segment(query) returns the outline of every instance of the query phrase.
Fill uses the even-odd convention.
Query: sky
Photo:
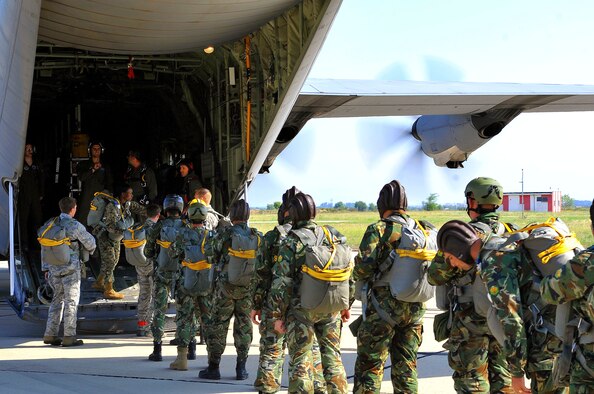
[[[331,29],[309,75],[314,78],[435,81],[594,84],[594,48],[592,44],[592,17],[594,4],[587,1],[504,1],[490,2],[464,1],[344,0]],[[311,119],[270,168],[270,173],[258,176],[247,191],[250,205],[260,207],[279,200],[285,190],[294,185],[313,196],[318,204],[325,202],[375,202],[382,185],[397,178],[406,188],[410,205],[419,205],[432,193],[437,193],[439,203],[464,203],[463,190],[468,181],[478,176],[487,176],[499,180],[505,191],[522,191],[531,192],[559,190],[575,199],[591,201],[594,196],[594,183],[588,169],[593,144],[594,112],[574,112],[570,113],[522,114],[512,121],[501,133],[471,155],[464,168],[455,170],[436,167],[431,159],[419,152],[418,144],[406,134],[415,117]]]

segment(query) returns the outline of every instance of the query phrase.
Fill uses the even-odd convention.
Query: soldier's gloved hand
[[[261,310],[252,310],[250,314],[251,321],[256,325],[259,325],[261,321]]]
[[[276,320],[274,323],[274,327],[275,331],[281,334],[285,334],[286,332],[286,327],[284,321],[280,320]]]

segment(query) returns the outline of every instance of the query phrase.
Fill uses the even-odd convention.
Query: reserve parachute
[[[160,247],[157,257],[157,272],[176,272],[178,268],[179,264],[178,260],[174,254],[174,251],[171,247],[176,240],[178,234],[184,226],[183,220],[175,219],[168,218],[163,221],[159,236],[156,242]]]
[[[38,231],[38,237],[37,239],[41,246],[41,261],[51,265],[59,266],[68,264],[70,260],[71,243],[70,239],[66,236],[65,228],[61,223],[60,217],[56,217],[47,221]]]
[[[261,241],[260,237],[255,229],[249,229],[249,234],[240,233],[240,228],[233,227],[230,231],[232,232],[231,237],[231,246],[228,250],[229,261],[228,268],[228,281],[233,285],[246,287],[250,285],[251,280],[255,267],[257,254]]]
[[[138,225],[125,230],[123,234],[124,237],[122,242],[124,246],[126,259],[132,266],[147,266],[147,260],[144,254],[144,250],[146,242],[146,230],[143,225]]]
[[[301,296],[300,300],[302,308],[315,313],[333,313],[349,308],[349,281],[354,265],[352,250],[348,246],[338,242],[326,226],[319,226],[313,231],[303,228],[291,230],[305,246],[305,262],[300,269],[303,274],[300,290]],[[324,239],[328,241],[328,245],[324,245]]]
[[[402,229],[398,248],[391,251],[385,265],[380,268],[384,274],[380,279],[374,282],[374,287],[389,286],[392,296],[398,300],[406,302],[425,302],[434,297],[435,291],[434,286],[430,285],[427,279],[428,268],[437,252],[437,230],[432,224],[425,222],[425,227],[417,220],[397,216],[393,218],[393,222],[401,225]]]
[[[183,234],[184,250],[184,257],[182,261],[183,278],[183,286],[186,291],[193,295],[203,296],[207,294],[211,287],[210,276],[211,265],[208,261],[205,255],[205,246],[210,232],[206,231],[198,232],[194,230],[187,229]]]

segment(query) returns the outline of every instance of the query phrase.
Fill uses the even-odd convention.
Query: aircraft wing
[[[308,113],[315,118],[383,116],[438,115],[474,114],[501,109],[510,109],[522,112],[549,112],[594,111],[594,86],[582,85],[528,84],[502,83],[460,83],[396,81],[346,80],[307,79],[292,110],[293,115]]]

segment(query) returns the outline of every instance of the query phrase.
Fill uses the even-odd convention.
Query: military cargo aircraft
[[[56,215],[57,200],[66,194],[77,195],[76,163],[87,156],[73,153],[80,141],[101,140],[116,177],[124,171],[127,151],[140,150],[145,161],[158,172],[161,192],[166,192],[177,159],[191,158],[200,181],[213,192],[213,206],[223,212],[233,200],[245,195],[252,180],[259,174],[269,172],[274,161],[310,118],[339,117],[421,115],[411,126],[411,134],[418,139],[422,150],[440,166],[459,168],[469,155],[496,135],[521,112],[594,111],[594,86],[463,83],[436,83],[306,79],[340,6],[341,0],[227,0],[223,1],[191,0],[176,3],[169,0],[3,0],[0,4],[0,175],[4,190],[0,191],[0,253],[8,256],[11,276],[10,303],[21,318],[43,322],[48,311],[35,294],[43,281],[38,255],[19,249],[19,229],[15,227],[18,180],[23,168],[23,151],[26,140],[36,145],[37,155],[45,160],[48,193],[44,199],[44,218]],[[116,287],[127,295],[122,301],[106,301],[83,279],[78,328],[86,332],[129,331],[135,322],[137,294],[131,269],[124,264],[116,273]],[[90,278],[96,274],[97,267],[90,266]]]

